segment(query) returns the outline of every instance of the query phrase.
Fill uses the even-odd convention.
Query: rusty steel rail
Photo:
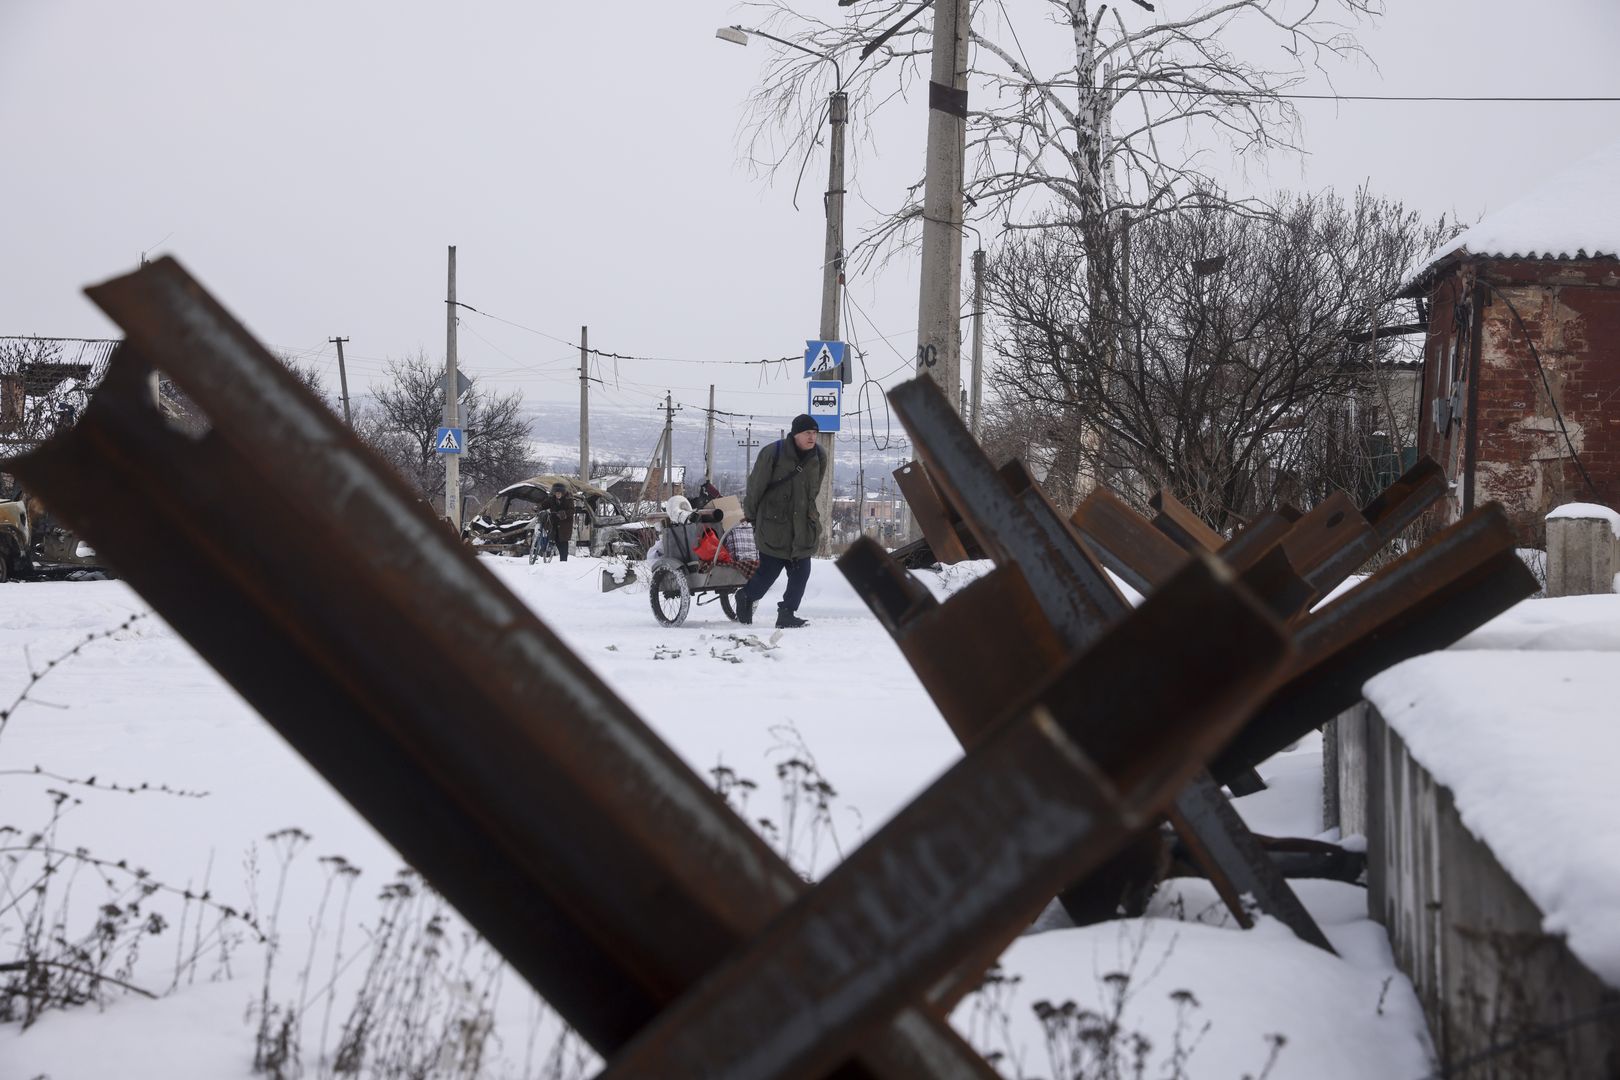
[[[171,259],[88,291],[127,334],[102,388],[73,432],[10,466],[69,522],[442,893],[595,1048],[610,1056],[806,889],[805,884],[538,619],[477,562],[447,527]],[[837,1067],[839,1076],[992,1078],[994,1071],[930,1010],[905,1002],[868,1024]],[[166,371],[210,417],[212,429],[198,440],[169,429],[152,404],[145,372]],[[864,901],[880,907],[911,902],[909,882],[872,882]],[[925,821],[905,840],[922,845],[946,840]]]
[[[1130,507],[1107,489],[1098,488],[1085,497],[1071,518],[1093,556],[1139,594],[1146,596],[1171,576],[1186,560],[1186,551],[1158,530],[1152,528]]]
[[[913,436],[923,426],[931,432],[928,441],[914,444],[937,489],[950,501],[987,556],[998,563],[1017,562],[1049,621],[1066,641],[1090,642],[1096,640],[1121,613],[1123,601],[1100,567],[1075,542],[1065,523],[1032,513],[990,461],[940,391],[924,378],[901,383],[889,395],[892,407]]]
[[[945,564],[953,564],[968,559],[968,553],[958,536],[950,507],[942,500],[926,470],[918,462],[910,462],[893,471],[893,475],[919,530],[938,561]]]
[[[1152,524],[1179,546],[1188,551],[1212,552],[1218,550],[1226,540],[1183,504],[1167,489],[1162,489],[1149,498],[1150,507],[1156,512]]]
[[[1060,885],[1098,864],[1161,812],[1213,749],[1237,726],[1288,655],[1287,633],[1213,559],[1199,558],[1038,692],[1038,700],[989,732],[960,762],[778,919],[746,949],[669,1010],[610,1065],[605,1077],[814,1077],[860,1036],[862,1026],[952,974],[963,952],[1009,944]],[[907,882],[907,903],[873,903],[885,883]],[[1139,646],[1144,639],[1162,643],[1152,654]],[[1164,679],[1162,664],[1179,673]]]
[[[1056,511],[1022,465],[1015,461],[997,471],[939,389],[929,380],[917,379],[894,388],[889,398],[937,486],[1002,569],[1017,566],[1035,604],[1019,606],[1017,589],[989,586],[973,599],[972,609],[948,600],[929,621],[947,628],[935,636],[946,642],[988,637],[1028,639],[1038,646],[1032,652],[1080,651],[1092,645],[1107,627],[1123,621],[1129,607],[1088,553],[1077,531]],[[1188,813],[1179,822],[1195,832],[1185,837],[1210,877],[1245,881],[1262,910],[1280,918],[1307,941],[1325,941],[1279,872],[1271,869],[1258,843],[1237,818]],[[959,738],[969,747],[999,720],[999,711],[976,711],[977,702],[1017,696],[1035,656],[1000,667],[978,667],[977,685],[965,688],[957,667],[927,657],[914,668]],[[1094,892],[1115,879],[1111,872],[1091,881],[1078,880],[1058,895],[1061,903],[1078,922],[1103,906]],[[1293,577],[1290,570],[1265,566],[1267,584]],[[867,554],[860,581],[881,581]],[[1048,621],[1045,634],[1031,627],[1037,605]],[[907,647],[904,630],[896,635],[909,660],[922,650]],[[1075,618],[1072,602],[1082,598],[1087,618]],[[1230,885],[1224,895],[1237,896],[1240,890]],[[881,585],[892,593],[896,586],[891,580]]]
[[[1501,506],[1494,503],[1481,507],[1313,614],[1296,630],[1297,670],[1213,763],[1212,772],[1221,781],[1263,761],[1359,701],[1364,682],[1400,661],[1448,646],[1533,593],[1540,586],[1514,550],[1514,533]]]

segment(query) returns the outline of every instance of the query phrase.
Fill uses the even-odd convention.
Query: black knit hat
[[[819,431],[819,425],[813,417],[807,414],[800,414],[793,419],[790,429],[790,435],[796,435],[805,431]]]

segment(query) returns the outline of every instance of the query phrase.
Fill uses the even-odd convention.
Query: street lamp
[[[823,282],[819,333],[822,340],[838,341],[840,332],[839,304],[843,278],[843,205],[845,190],[844,150],[847,119],[847,94],[843,91],[841,70],[835,58],[763,31],[734,25],[717,29],[716,38],[746,47],[751,33],[831,63],[835,72],[835,89],[829,96],[830,154],[828,187],[824,199],[826,226],[824,248]],[[821,556],[831,555],[831,497],[833,473],[834,439],[832,433],[821,433],[820,440],[826,463],[821,488],[817,497],[817,511],[824,525],[816,553]],[[846,384],[851,382],[851,359],[846,353],[841,377]]]

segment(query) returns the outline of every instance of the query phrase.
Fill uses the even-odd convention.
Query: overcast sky
[[[790,183],[768,188],[738,164],[738,119],[767,57],[763,40],[744,49],[715,39],[714,29],[747,16],[719,0],[429,3],[400,1],[0,0],[0,335],[111,336],[117,332],[81,295],[83,285],[129,270],[144,252],[174,254],[267,343],[317,360],[336,384],[330,335],[348,335],[351,379],[363,385],[390,358],[422,350],[443,359],[446,245],[458,245],[458,297],[500,320],[465,314],[458,352],[471,373],[545,400],[577,400],[577,334],[584,324],[599,349],[684,360],[748,360],[797,353],[818,323],[825,156],[812,156],[795,212]],[[1305,158],[1219,160],[1224,180],[1252,191],[1370,184],[1425,211],[1475,218],[1620,130],[1620,104],[1303,103]],[[1613,0],[1400,0],[1361,37],[1377,66],[1340,70],[1335,83],[1344,94],[1619,95],[1620,5]],[[781,415],[803,408],[800,379],[758,368],[640,361],[605,366],[603,401],[647,407],[667,387],[694,404],[713,380],[723,409]],[[860,314],[846,332],[864,345],[871,374],[904,378],[916,335],[916,267],[905,260],[850,284]],[[862,137],[856,186],[873,203],[890,204],[921,165],[925,95],[917,94]],[[803,0],[807,10],[837,19],[833,0]],[[1159,0],[1161,14],[1193,8],[1182,0]],[[871,217],[852,199],[852,230]]]

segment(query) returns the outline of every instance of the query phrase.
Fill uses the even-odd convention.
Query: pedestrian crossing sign
[[[845,358],[846,343],[839,341],[826,341],[810,340],[806,342],[804,379],[824,379],[839,378],[839,373]]]
[[[434,451],[441,454],[462,454],[464,447],[463,429],[459,427],[438,427],[436,433],[434,443]]]

